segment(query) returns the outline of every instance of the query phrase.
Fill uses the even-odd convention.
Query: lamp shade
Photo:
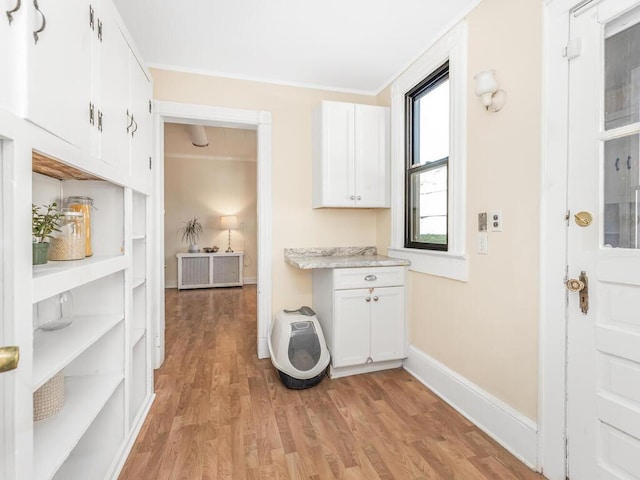
[[[233,215],[229,216],[222,216],[220,220],[220,227],[222,230],[226,230],[237,229],[238,227],[238,221],[237,216]]]
[[[477,96],[482,96],[489,93],[492,94],[498,89],[498,85],[495,76],[495,70],[487,70],[477,74],[474,78],[476,81],[476,89],[475,91]]]

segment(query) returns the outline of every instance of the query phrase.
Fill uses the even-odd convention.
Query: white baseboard
[[[257,278],[255,277],[243,277],[243,284],[246,285],[257,285]]]
[[[270,358],[270,356],[268,344],[268,339],[265,337],[260,337],[258,340],[258,357],[259,359],[263,359]]]
[[[169,289],[171,288],[175,289],[178,287],[178,283],[177,280],[173,280],[175,281],[165,281],[165,289]]]
[[[415,347],[409,346],[409,354],[404,366],[407,371],[465,417],[486,433],[520,460],[532,469],[537,470],[537,424],[514,409]]]

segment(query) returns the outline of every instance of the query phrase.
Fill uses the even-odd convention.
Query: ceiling
[[[269,0],[184,0],[177,2],[159,2],[155,0],[114,0],[147,65],[222,76],[370,94],[376,94],[408,66],[437,39],[458,21],[481,0]]]
[[[164,135],[165,145],[165,160],[186,160],[190,159],[226,161],[242,161],[257,162],[257,137],[255,131],[234,128],[204,127],[208,139],[209,145],[205,147],[197,147],[192,144],[188,129],[188,125],[182,124],[165,123]]]

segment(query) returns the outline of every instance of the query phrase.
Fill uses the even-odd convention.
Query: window
[[[449,103],[449,65],[447,61],[416,86],[405,94],[405,151],[406,155],[405,190],[406,201],[405,214],[405,247],[448,251],[448,175],[449,153]]]
[[[391,89],[391,125],[392,133],[391,238],[389,255],[410,260],[412,271],[468,282],[468,256],[466,252],[466,181],[467,95],[467,24],[462,21],[436,42],[393,82]]]

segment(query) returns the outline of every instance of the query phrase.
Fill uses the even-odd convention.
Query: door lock
[[[9,346],[5,347],[0,347],[0,373],[6,372],[17,368],[18,366],[20,356],[19,351],[19,347],[15,346]]]
[[[589,309],[588,280],[588,278],[585,271],[582,271],[578,279],[568,279],[565,283],[567,289],[572,292],[579,292],[579,302],[581,311],[583,314],[587,314]]]

